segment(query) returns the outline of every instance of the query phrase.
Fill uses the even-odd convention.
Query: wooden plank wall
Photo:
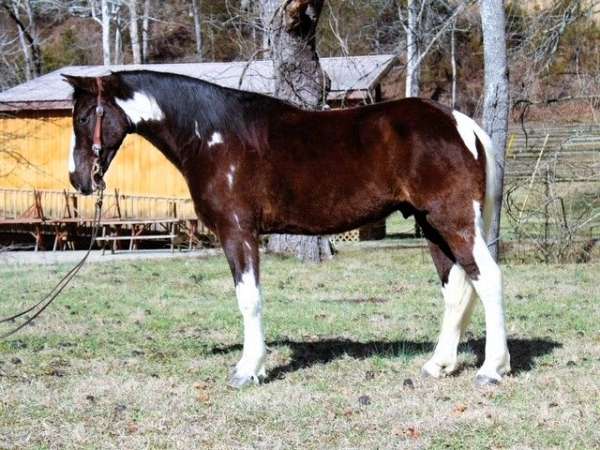
[[[45,112],[21,113],[13,117],[0,116],[0,188],[55,190],[72,189],[68,179],[68,157],[72,131],[72,125],[70,113],[62,111],[43,111]],[[107,188],[112,193],[117,188],[122,194],[186,198],[189,197],[188,189],[181,175],[162,154],[140,136],[130,135],[126,139],[106,176]]]

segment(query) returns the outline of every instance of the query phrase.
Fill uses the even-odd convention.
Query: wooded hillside
[[[58,1],[36,0],[1,0],[0,16],[0,90],[63,66],[111,63],[217,61],[260,59],[267,57],[268,43],[257,0],[179,0],[164,2],[153,0],[80,0]],[[483,68],[481,26],[476,2],[459,0],[416,0],[416,28],[410,32],[407,2],[403,0],[329,0],[324,3],[319,29],[318,52],[322,56],[392,53],[399,55],[399,65],[385,87],[392,95],[404,96],[404,82],[407,57],[407,35],[414,37],[422,58],[420,74],[420,95],[435,98],[450,104],[454,85],[457,107],[467,113],[476,115],[480,114]],[[528,106],[529,118],[545,119],[556,116],[556,104],[560,103],[560,114],[565,119],[589,119],[597,116],[600,80],[600,50],[599,2],[592,0],[547,0],[535,2],[507,2],[510,70],[512,103],[519,107]],[[554,109],[529,107],[553,103]],[[518,108],[513,112],[518,116],[522,110]]]

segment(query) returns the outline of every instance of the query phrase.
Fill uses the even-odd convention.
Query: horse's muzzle
[[[78,192],[83,195],[89,195],[93,194],[94,190],[91,178],[89,180],[83,181],[80,176],[77,172],[73,172],[69,174],[70,183],[73,187]]]

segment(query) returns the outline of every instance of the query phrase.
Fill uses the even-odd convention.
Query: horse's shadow
[[[278,340],[267,343],[268,347],[289,347],[291,351],[290,361],[286,364],[278,366],[270,370],[267,381],[283,378],[286,374],[318,364],[326,364],[342,357],[346,356],[357,359],[365,359],[375,355],[387,357],[392,357],[401,355],[410,357],[432,352],[435,345],[431,342],[399,341],[378,341],[358,342],[347,339],[330,338],[317,341],[302,342],[286,339]],[[534,367],[535,358],[551,353],[556,348],[561,348],[562,344],[551,340],[536,338],[530,339],[508,339],[508,345],[511,356],[512,374],[529,371]],[[460,345],[459,352],[466,351],[474,353],[477,359],[476,366],[483,364],[485,345],[485,338],[469,339]],[[212,354],[220,354],[241,351],[241,344],[222,347],[216,347],[212,349]]]

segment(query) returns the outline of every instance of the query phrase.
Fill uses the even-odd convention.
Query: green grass
[[[534,265],[505,265],[508,326],[514,373],[497,389],[476,389],[473,382],[484,338],[482,310],[479,306],[460,354],[461,368],[457,376],[439,380],[421,379],[418,375],[436,340],[442,308],[437,277],[427,254],[420,250],[380,249],[350,243],[333,261],[317,266],[270,256],[263,258],[262,273],[270,379],[263,386],[234,391],[226,387],[228,372],[241,355],[241,325],[228,268],[223,258],[90,264],[35,325],[0,343],[0,448],[492,448],[592,448],[600,446],[600,309],[599,264],[554,266]],[[40,297],[69,267],[7,266],[0,268],[0,315],[5,316]],[[359,403],[360,396],[368,396],[367,405]]]

